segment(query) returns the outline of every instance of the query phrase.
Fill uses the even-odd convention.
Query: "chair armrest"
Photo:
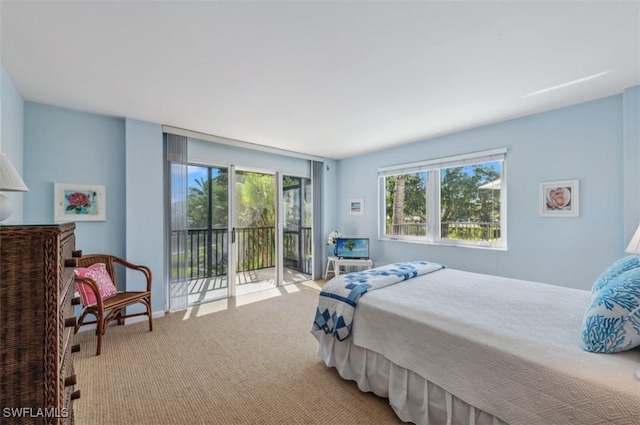
[[[118,263],[130,269],[139,271],[145,275],[146,282],[147,292],[151,292],[152,282],[152,273],[150,268],[146,266],[134,264],[124,259],[114,256],[112,256],[114,262]]]
[[[104,311],[104,306],[102,297],[100,293],[99,287],[96,281],[90,278],[86,277],[82,277],[74,276],[74,282],[77,282],[87,284],[94,294],[96,299],[96,303],[95,305],[99,311]],[[83,307],[87,307],[86,305]]]

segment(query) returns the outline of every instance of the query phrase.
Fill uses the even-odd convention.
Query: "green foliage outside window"
[[[428,196],[428,178],[432,177],[439,178],[440,192],[440,227],[439,238],[479,241],[497,241],[500,237],[500,186],[489,188],[485,186],[501,178],[501,162],[489,162],[487,163],[457,167],[443,168],[434,172],[423,172],[385,177],[385,205],[386,235],[425,236],[428,230],[427,203],[434,198]]]

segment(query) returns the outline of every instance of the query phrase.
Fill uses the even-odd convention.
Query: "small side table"
[[[328,256],[327,261],[327,263],[325,271],[323,278],[326,280],[328,277],[329,273],[331,273],[335,276],[336,274],[335,269],[336,271],[336,266],[335,261],[339,258],[335,256]]]
[[[373,266],[373,261],[370,259],[341,259],[335,256],[328,256],[327,263],[325,271],[324,278],[326,280],[329,274],[333,273],[335,277],[340,276],[340,271],[342,266],[353,266],[362,268],[367,269],[371,269]]]

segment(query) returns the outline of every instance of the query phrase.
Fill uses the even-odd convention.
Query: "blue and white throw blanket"
[[[331,334],[340,341],[344,341],[351,333],[354,310],[359,298],[365,293],[425,274],[445,268],[443,265],[424,261],[414,261],[393,264],[359,272],[340,275],[325,284],[320,293],[318,305],[312,331],[322,330],[327,334]]]

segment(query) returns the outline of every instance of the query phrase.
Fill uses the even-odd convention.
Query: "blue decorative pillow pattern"
[[[599,277],[595,282],[592,288],[592,293],[594,295],[609,283],[621,274],[627,271],[640,267],[640,256],[632,255],[621,258],[609,266]]]
[[[614,353],[627,350],[640,345],[640,268],[636,267],[619,274],[593,295],[592,301],[585,314],[582,325],[582,331],[583,349],[590,352],[609,353]]]

